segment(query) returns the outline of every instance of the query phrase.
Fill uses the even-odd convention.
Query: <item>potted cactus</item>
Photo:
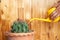
[[[6,39],[11,40],[34,40],[34,31],[30,30],[27,23],[24,21],[18,21],[20,20],[16,21],[12,24],[11,29],[9,32],[6,32],[6,36],[9,38]]]

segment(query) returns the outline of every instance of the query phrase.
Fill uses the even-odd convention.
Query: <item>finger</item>
[[[54,13],[56,15],[57,14],[55,10],[53,13],[51,13],[49,17],[51,18],[49,19],[53,19]]]
[[[50,15],[50,19],[54,20],[57,15],[58,15],[57,11],[55,11]]]
[[[56,11],[55,11],[50,14],[51,18],[54,14],[57,14]]]
[[[58,17],[59,17],[59,14],[56,14],[58,15],[54,15],[54,16],[50,18],[54,20]]]
[[[58,6],[56,10],[60,11],[60,6]]]
[[[56,5],[56,9],[59,5],[60,7],[60,1],[58,1]]]

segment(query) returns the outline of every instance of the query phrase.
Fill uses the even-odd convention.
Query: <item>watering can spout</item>
[[[30,19],[30,23],[31,22],[35,20],[43,21],[47,22],[51,22],[52,21],[48,18],[46,19],[40,18],[34,18]]]
[[[53,21],[48,18],[45,19],[41,18],[32,18],[31,20],[30,18],[30,22],[35,21],[33,20],[37,20],[47,22],[51,22]],[[52,22],[58,22],[58,21],[60,18],[60,17],[55,20]]]
[[[54,20],[52,21],[52,19],[51,21],[49,17],[45,19],[41,18],[34,18],[30,19],[30,23],[31,22],[34,20],[44,21],[47,22],[58,22],[60,19],[60,17],[58,17]],[[48,16],[50,16],[50,14],[51,14],[57,9],[54,7],[48,10]]]

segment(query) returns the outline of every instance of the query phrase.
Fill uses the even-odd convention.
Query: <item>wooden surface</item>
[[[46,18],[47,16],[47,10],[51,7],[52,7],[53,4],[59,0],[1,0],[0,7],[0,18],[1,22],[0,20],[0,24],[2,24],[2,26],[0,26],[0,40],[6,40],[6,38],[4,32],[8,31],[9,30],[11,25],[13,22],[14,21],[18,19],[19,16],[19,19],[28,20],[32,18]],[[54,23],[53,22],[49,23],[41,21],[34,20],[36,21],[32,21],[31,24],[31,30],[32,28],[35,32],[35,40],[60,40],[60,30],[59,32],[60,28],[60,22]],[[1,19],[1,16],[2,15],[4,15],[4,19]]]

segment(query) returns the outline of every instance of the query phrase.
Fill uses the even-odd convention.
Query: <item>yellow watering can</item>
[[[48,22],[52,22],[52,20],[51,21],[49,17],[45,19],[41,18],[34,18],[30,19],[30,22],[34,20],[38,20]],[[48,11],[48,16],[55,10],[57,9],[54,7],[49,10]],[[57,17],[53,22],[58,22],[60,19],[60,17]]]

